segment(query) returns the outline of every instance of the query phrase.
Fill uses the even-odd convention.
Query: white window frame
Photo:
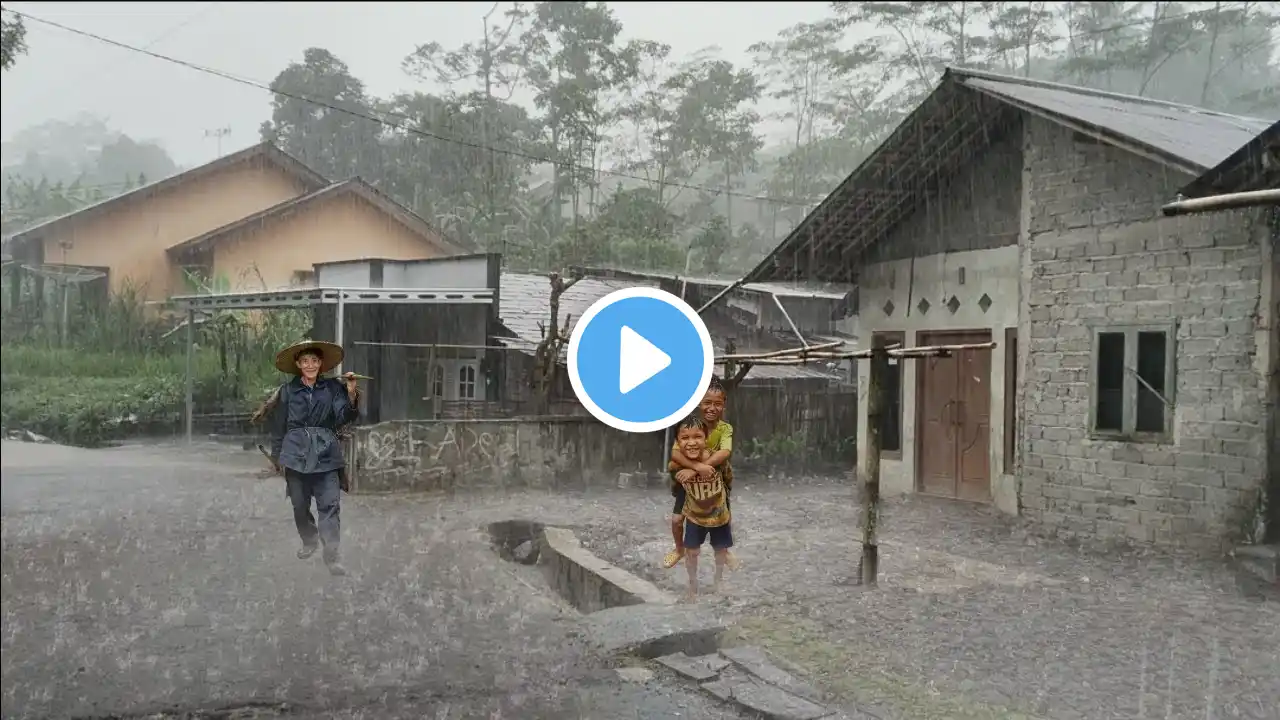
[[[446,389],[446,377],[445,368],[438,363],[430,367],[428,380],[429,384],[429,397],[443,399]]]
[[[479,361],[475,360],[461,360],[455,362],[454,376],[457,380],[453,387],[456,400],[475,400],[480,399],[482,382],[480,374]],[[470,395],[465,395],[462,389],[470,385]],[[465,376],[469,371],[471,379],[467,380]]]
[[[1097,325],[1092,328],[1089,374],[1089,403],[1088,424],[1089,436],[1095,439],[1163,443],[1172,442],[1175,417],[1176,359],[1177,332],[1175,323]],[[1164,423],[1162,432],[1140,432],[1136,430],[1137,401],[1140,382],[1137,376],[1138,337],[1140,333],[1164,333],[1166,338],[1165,355]],[[1122,421],[1120,431],[1096,428],[1098,403],[1098,366],[1100,334],[1122,334],[1124,338],[1124,376],[1122,384]]]

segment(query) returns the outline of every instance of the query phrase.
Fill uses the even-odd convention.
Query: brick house
[[[1265,490],[1265,528],[1248,539],[1271,546],[1274,580],[1276,563],[1280,563],[1280,476],[1280,395],[1280,304],[1280,264],[1275,261],[1280,245],[1280,122],[1276,122],[1219,164],[1181,189],[1178,200],[1162,208],[1165,215],[1170,217],[1200,212],[1211,213],[1243,207],[1265,207],[1269,217],[1271,261],[1269,271],[1264,265],[1262,281],[1264,285],[1260,300],[1270,297],[1270,314],[1261,316],[1269,321],[1269,337],[1265,343],[1260,343],[1254,365],[1269,376],[1268,455],[1269,480]],[[1267,333],[1266,322],[1260,322],[1258,332]]]
[[[892,365],[882,465],[884,492],[917,492],[988,503],[1072,534],[1216,547],[1255,533],[1269,468],[1266,436],[1275,405],[1274,372],[1275,253],[1266,211],[1255,208],[1173,218],[1161,217],[1160,207],[1272,123],[1147,99],[974,71],[949,69],[938,87],[869,158],[746,277],[750,281],[853,282],[860,332],[911,345],[996,342],[996,348]]]

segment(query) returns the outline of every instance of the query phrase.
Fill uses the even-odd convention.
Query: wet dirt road
[[[222,446],[93,450],[9,442],[3,443],[3,574],[2,713],[5,718],[125,717],[160,712],[187,713],[224,708],[259,708],[253,716],[360,718],[727,718],[739,715],[683,686],[661,681],[626,683],[578,637],[575,614],[494,555],[479,530],[483,507],[452,518],[440,504],[404,497],[343,499],[344,547],[349,577],[332,579],[318,560],[300,561],[293,557],[298,544],[280,479],[257,479],[260,458]]]

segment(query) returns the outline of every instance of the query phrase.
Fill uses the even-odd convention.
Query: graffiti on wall
[[[378,489],[384,486],[432,488],[444,480],[463,475],[473,478],[491,478],[497,480],[507,477],[514,471],[519,424],[499,424],[456,422],[392,422],[361,429],[358,466],[365,489]]]

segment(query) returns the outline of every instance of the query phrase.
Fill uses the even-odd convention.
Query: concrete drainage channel
[[[526,520],[506,520],[490,524],[487,529],[495,551],[506,561],[539,566],[546,582],[559,597],[581,613],[587,639],[609,658],[636,657],[656,662],[684,680],[697,683],[702,690],[770,720],[809,720],[836,717],[836,712],[825,708],[818,692],[778,666],[760,649],[752,647],[718,649],[718,639],[726,628],[706,607],[678,604],[670,593],[605,561],[584,549],[572,531]],[[637,676],[628,669],[619,670],[622,676],[632,680]]]

